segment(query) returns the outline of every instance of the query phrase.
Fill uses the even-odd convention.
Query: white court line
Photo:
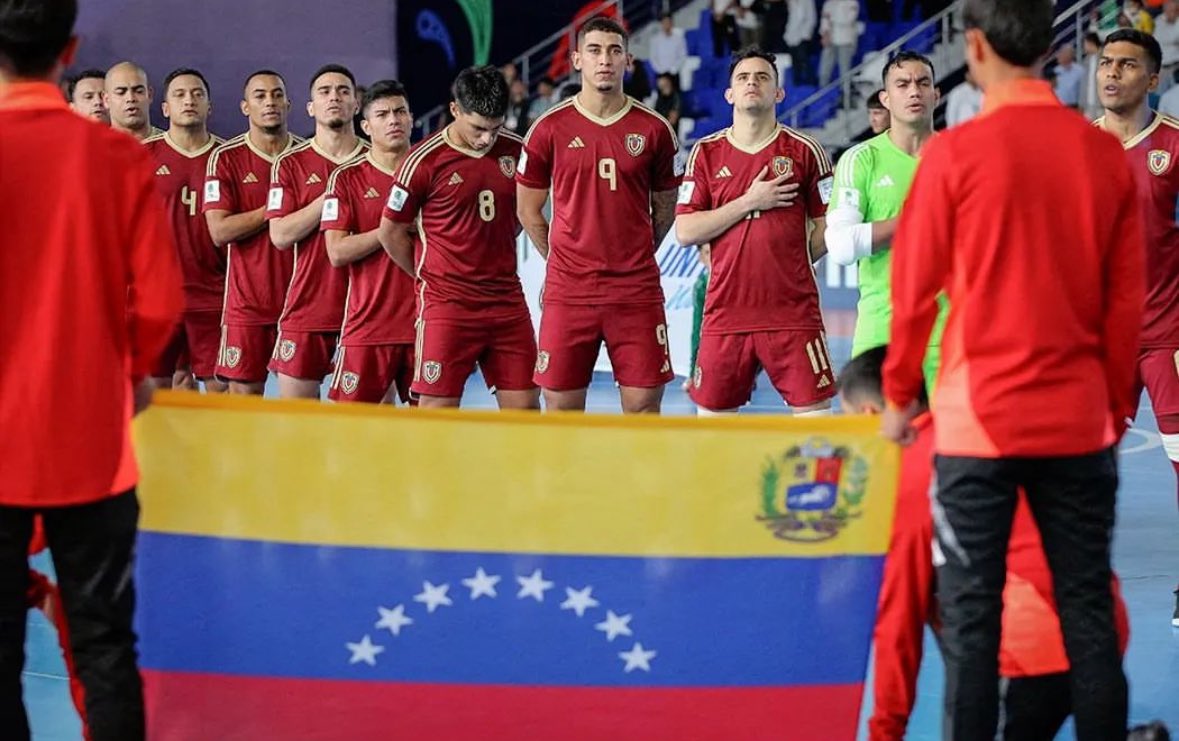
[[[1143,452],[1157,448],[1162,447],[1162,441],[1160,435],[1154,432],[1134,427],[1129,427],[1126,434],[1134,434],[1143,438],[1143,442],[1131,447],[1122,447],[1119,451],[1120,455],[1129,455]]]

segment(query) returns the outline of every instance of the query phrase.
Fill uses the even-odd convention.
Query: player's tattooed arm
[[[234,214],[226,210],[217,209],[209,211],[205,214],[211,238],[218,247],[224,247],[230,243],[244,239],[262,230],[266,226],[265,213],[267,207],[263,206],[250,211]]]
[[[667,234],[675,224],[676,213],[677,190],[660,191],[652,193],[652,218],[654,234],[654,249],[658,250]]]
[[[411,232],[405,224],[395,222],[387,217],[383,216],[377,232],[377,237],[381,246],[394,262],[404,271],[412,277],[416,277],[414,265],[414,250]]]
[[[536,189],[517,184],[517,215],[520,223],[542,257],[547,260],[549,252],[549,224],[544,214],[545,203],[548,199],[548,190]],[[673,194],[673,213],[674,211],[674,192]]]
[[[324,197],[321,195],[298,210],[285,216],[270,219],[269,229],[272,243],[279,249],[288,249],[294,246],[297,242],[306,238],[317,230],[321,220]]]

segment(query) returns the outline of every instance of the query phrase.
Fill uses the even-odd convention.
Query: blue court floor
[[[1172,592],[1179,577],[1179,516],[1174,475],[1162,449],[1153,416],[1144,401],[1136,428],[1128,434],[1122,448],[1122,482],[1114,554],[1131,620],[1131,639],[1125,664],[1130,683],[1130,717],[1133,724],[1161,718],[1174,732],[1179,729],[1179,631],[1169,624],[1174,603]],[[38,611],[30,612],[24,685],[34,741],[80,741],[79,723],[69,698],[63,662],[53,628]],[[936,646],[927,635],[926,657],[919,683],[919,698],[908,737],[912,741],[940,741],[940,703],[943,675]],[[592,385],[588,405],[591,412],[619,413],[617,392],[607,376],[598,376]],[[781,401],[763,376],[747,413],[784,413]],[[695,409],[677,382],[668,387],[664,405],[665,414],[695,414]],[[477,376],[468,385],[464,404],[474,408],[494,408],[494,402]],[[837,365],[847,360],[851,341],[832,337],[830,351]],[[1072,727],[1066,727],[1059,738],[1073,740]],[[49,566],[43,556],[35,563],[44,570]],[[866,693],[865,713],[871,704]],[[861,738],[867,738],[861,720]]]

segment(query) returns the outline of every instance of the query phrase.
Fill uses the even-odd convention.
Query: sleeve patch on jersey
[[[391,210],[399,212],[402,210],[408,198],[408,192],[399,186],[395,186],[391,192],[388,200],[387,205]]]
[[[521,150],[519,161],[516,170],[518,174],[524,174],[526,170],[527,158],[527,153]]]
[[[855,188],[840,188],[838,193],[839,197],[839,204],[842,206],[851,206],[860,211],[861,194],[859,190]]]
[[[680,184],[677,202],[679,204],[690,204],[694,192],[695,185],[694,181],[685,181]]]
[[[818,190],[821,201],[825,205],[829,204],[833,192],[834,184],[834,179],[832,176],[828,176],[819,181],[818,186]]]
[[[323,204],[321,217],[321,221],[325,222],[329,222],[337,220],[339,216],[339,202],[338,198],[326,198]]]
[[[685,173],[687,156],[681,151],[677,151],[673,161],[674,173],[675,176],[680,177]]]
[[[267,209],[270,210],[276,210],[281,209],[283,202],[283,187],[274,187],[269,190]]]
[[[220,200],[220,182],[215,180],[211,180],[205,183],[205,187],[204,198],[206,203],[216,202]]]

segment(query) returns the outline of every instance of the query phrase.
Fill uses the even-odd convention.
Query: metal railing
[[[779,117],[780,121],[794,128],[800,128],[800,121],[811,107],[832,97],[833,92],[840,91],[840,98],[843,108],[850,108],[852,104],[854,87],[862,72],[878,64],[876,55],[871,58],[866,58],[857,65],[848,70],[840,70],[840,76],[787,110]],[[886,58],[910,45],[916,39],[928,37],[932,31],[938,35],[932,44],[934,48],[940,43],[948,43],[958,26],[954,22],[955,16],[961,12],[965,0],[956,0],[953,4],[918,25],[882,49],[878,53]]]
[[[1066,44],[1070,43],[1074,45],[1076,50],[1078,60],[1082,57],[1084,36],[1091,26],[1093,11],[1099,11],[1104,0],[1080,0],[1072,6],[1058,15],[1054,25],[1055,31],[1052,49],[1057,49]],[[1121,9],[1115,9],[1110,13],[1097,19],[1099,28],[1111,27],[1117,24],[1115,20]]]

